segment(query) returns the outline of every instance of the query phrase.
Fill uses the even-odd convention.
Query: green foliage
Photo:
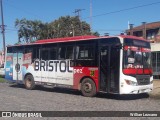
[[[52,38],[67,37],[76,36],[85,35],[89,35],[93,34],[97,36],[100,34],[98,32],[92,33],[91,34],[90,25],[84,21],[80,21],[79,17],[75,16],[77,17],[65,16],[64,18],[63,16],[58,19],[50,23],[44,23],[38,20],[29,20],[25,19],[25,18],[20,20],[18,19],[15,21],[15,25],[18,29],[18,36],[19,40],[17,44],[19,44],[22,42],[28,43],[33,42],[40,39],[47,39]]]
[[[3,83],[7,81],[3,78],[2,77],[1,75],[0,77],[0,83]]]
[[[97,32],[91,33],[95,36],[99,36],[101,35]]]
[[[67,16],[65,17],[61,17],[57,20],[54,21],[49,24],[52,26],[54,26],[55,30],[54,28],[54,37],[67,37],[76,36],[85,35],[89,35],[91,34],[90,29],[90,25],[83,21],[81,22],[79,18],[77,17],[73,17]]]
[[[38,39],[40,39],[46,37],[46,34],[49,29],[48,30],[48,25],[46,22],[45,24],[40,21],[36,20],[32,21],[33,20],[26,20],[25,18],[20,20],[17,19],[15,23],[15,25],[18,29],[18,36],[19,40],[18,43],[24,42],[29,43],[34,41]]]

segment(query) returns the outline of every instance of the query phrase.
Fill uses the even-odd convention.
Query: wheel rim
[[[29,89],[31,87],[31,83],[32,84],[30,79],[27,79],[26,81],[26,85]]]
[[[91,92],[92,88],[92,85],[89,83],[85,83],[83,87],[84,91],[88,93]]]

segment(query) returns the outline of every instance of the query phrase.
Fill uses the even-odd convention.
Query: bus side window
[[[34,46],[32,53],[32,64],[35,60],[39,59],[39,48],[35,47]]]
[[[59,57],[57,58],[62,59],[73,59],[73,46],[68,46],[64,47],[60,47],[59,50]]]
[[[50,54],[49,60],[56,60],[57,58],[57,51],[56,46],[55,48],[51,48],[49,51],[49,56]]]
[[[84,46],[80,46],[79,51],[78,59],[93,59],[94,57],[93,52],[94,54],[94,48],[92,47]]]
[[[32,62],[33,55],[33,51],[32,48],[28,47],[26,47],[25,49],[24,47],[23,54],[23,63],[26,64],[31,64]]]
[[[88,51],[85,51],[85,47],[83,46],[82,45],[79,49],[78,59],[86,59],[84,58],[88,56]]]
[[[29,49],[30,48],[25,48],[24,50],[24,54],[28,53],[32,53],[32,49],[31,48]]]
[[[73,59],[73,46],[68,46],[66,52],[66,59]]]
[[[94,46],[88,45],[80,45],[82,46],[77,46],[76,49],[76,55],[75,66],[94,66],[95,65],[94,54]]]
[[[47,48],[42,48],[41,51],[41,60],[49,60],[49,53],[48,55],[49,52]]]
[[[66,47],[61,47],[57,50],[59,50],[58,53],[58,59],[65,59],[65,57]]]

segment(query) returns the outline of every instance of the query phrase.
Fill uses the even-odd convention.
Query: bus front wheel
[[[35,88],[35,84],[34,79],[32,75],[27,75],[25,78],[25,85],[26,89],[31,90]]]
[[[86,78],[82,81],[81,86],[81,91],[84,96],[88,97],[92,97],[96,95],[96,86],[92,79],[88,78]]]

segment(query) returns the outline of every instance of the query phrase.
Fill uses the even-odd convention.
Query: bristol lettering
[[[58,61],[54,60],[56,61],[51,60],[47,61],[42,60],[40,61],[35,61],[34,64],[34,70],[37,71],[48,71],[53,72],[51,71],[58,72],[56,71],[65,72],[72,72],[72,71],[69,66],[70,66],[70,61],[66,61],[62,60],[63,61]]]

